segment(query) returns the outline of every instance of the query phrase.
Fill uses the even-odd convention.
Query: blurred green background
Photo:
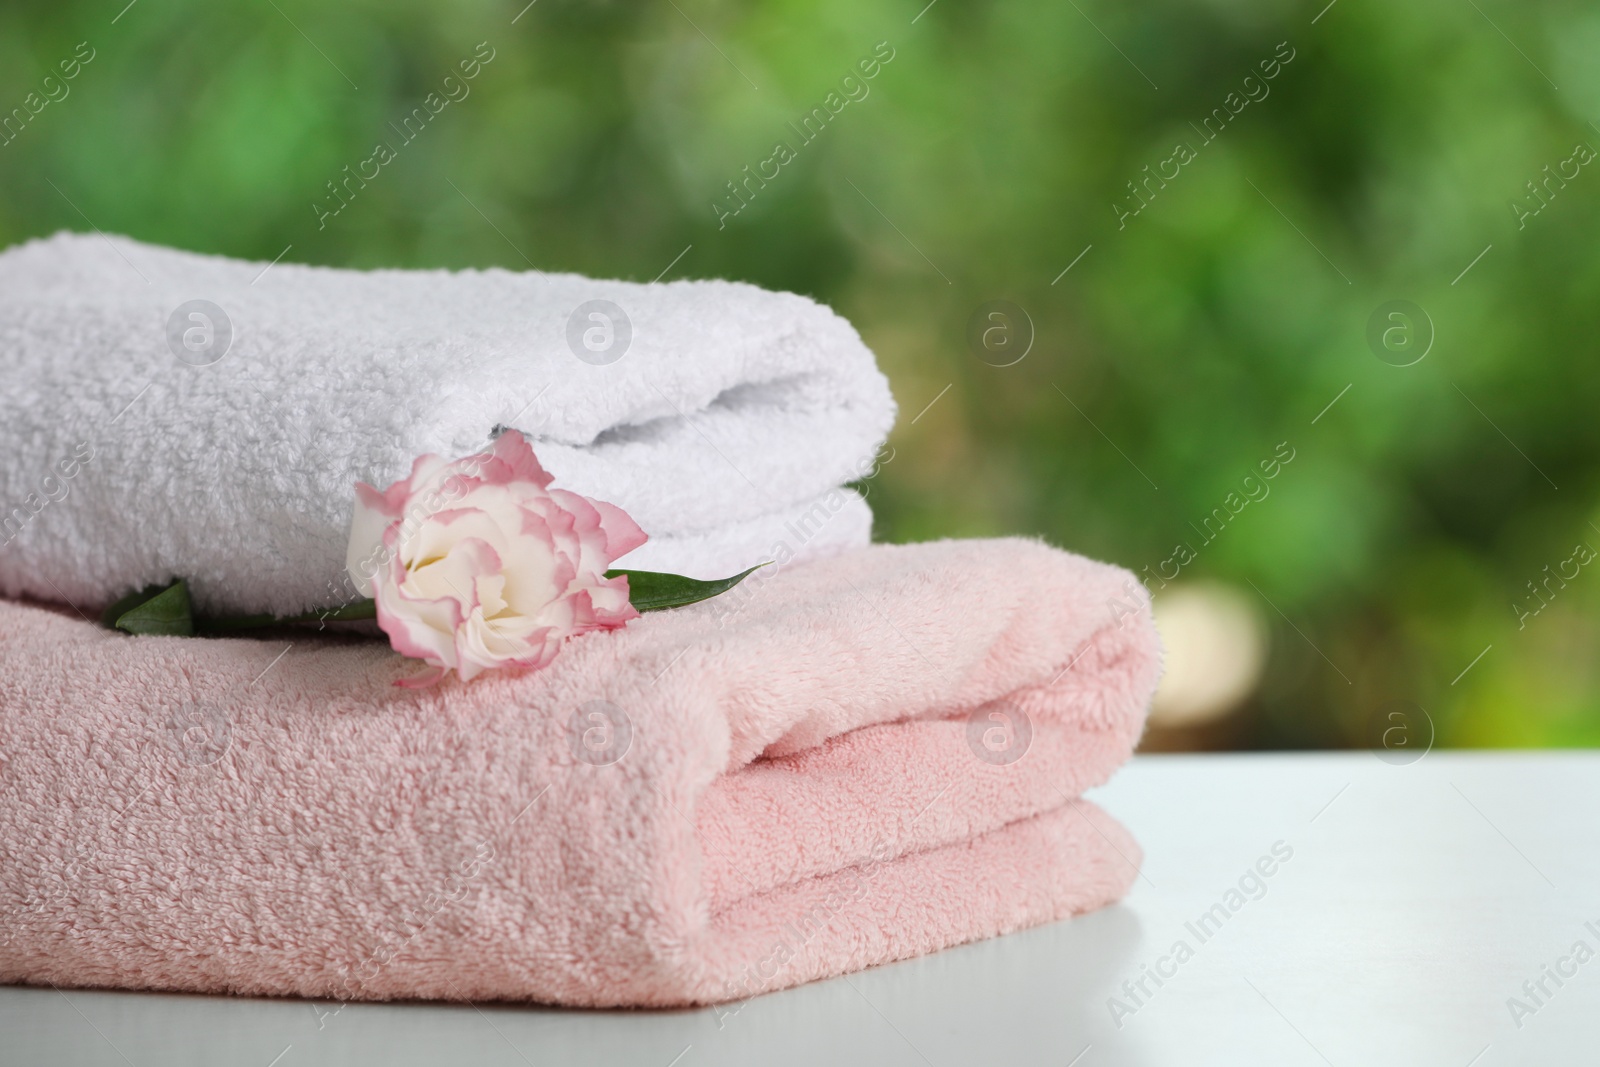
[[[1586,745],[1600,742],[1600,578],[1569,562],[1580,542],[1598,546],[1600,167],[1576,162],[1600,134],[1600,13],[1584,2],[1193,2],[845,0],[641,3],[246,0],[237,4],[12,1],[0,10],[0,107],[13,117],[0,150],[0,244],[88,226],[194,250],[352,266],[527,266],[639,279],[725,276],[810,294],[845,313],[879,355],[902,406],[892,457],[868,488],[884,541],[1024,532],[1155,575],[1184,543],[1195,553],[1156,602],[1189,588],[1207,596],[1266,644],[1260,675],[1159,744],[1258,748],[1368,745],[1389,700],[1420,705],[1444,745]],[[328,183],[369,156],[483,41],[494,57],[339,213],[318,227]],[[1434,336],[1414,365],[1368,343],[1368,319],[1394,299],[1421,306],[1412,343]],[[781,139],[796,155],[731,218],[728,183],[768,159]],[[1263,498],[1240,507],[1253,472],[1285,442],[1293,454]],[[997,320],[989,352],[968,342],[975,313],[997,299],[1024,309]],[[805,144],[789,124],[861,92]],[[1208,544],[1201,525],[1220,506],[1228,523]],[[877,52],[875,77],[842,83]],[[67,81],[60,62],[93,53]],[[1182,142],[1195,158],[1166,164]]]

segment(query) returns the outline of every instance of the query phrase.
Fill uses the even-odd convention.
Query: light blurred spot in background
[[[1153,597],[1155,620],[1165,646],[1164,673],[1152,705],[1150,726],[1166,730],[1194,728],[1228,716],[1253,694],[1261,678],[1267,651],[1266,629],[1255,601],[1237,586],[1217,581],[1196,581],[1171,586]]]

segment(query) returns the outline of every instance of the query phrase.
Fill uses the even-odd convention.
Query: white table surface
[[[498,1005],[352,1004],[319,1025],[319,1005],[301,1001],[0,987],[0,1063],[282,1067],[344,1063],[686,1067],[715,1064],[806,1065],[1111,1064],[1438,1065],[1446,1067],[1600,1062],[1600,957],[1587,961],[1536,1005],[1521,988],[1584,942],[1600,953],[1600,882],[1600,753],[1431,753],[1414,765],[1392,766],[1367,753],[1140,757],[1093,797],[1131,828],[1148,852],[1144,872],[1123,904],[1070,921],[760,998],[721,1021],[711,1009],[674,1012],[586,1012]],[[1294,852],[1204,943],[1186,925],[1219,901],[1279,841]],[[1126,1005],[1137,1009],[1114,1022],[1107,1000],[1157,962],[1171,976]],[[1163,961],[1178,939],[1191,946],[1192,959]],[[1514,996],[1536,1010],[1515,1021],[1506,1001]]]

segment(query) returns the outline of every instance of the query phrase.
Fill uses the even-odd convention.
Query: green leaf
[[[179,579],[164,587],[153,585],[124,597],[107,609],[101,618],[104,625],[132,634],[192,636],[195,631],[191,603],[185,581]]]
[[[118,619],[128,611],[151,598],[168,587],[166,586],[153,585],[128,593],[104,610],[100,620],[102,625],[108,628],[114,628]]]
[[[763,563],[750,568],[734,576],[718,580],[704,581],[667,573],[635,570],[610,570],[604,573],[607,578],[622,576],[628,578],[631,604],[641,613],[679,607],[705,600],[725,592],[737,585],[755,570],[769,564]]]

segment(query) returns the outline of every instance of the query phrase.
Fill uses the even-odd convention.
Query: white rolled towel
[[[354,481],[383,486],[407,473],[416,455],[464,456],[480,450],[499,427],[521,429],[558,485],[624,507],[652,538],[619,565],[718,578],[783,553],[803,558],[866,543],[872,520],[865,501],[842,485],[868,476],[896,411],[886,380],[855,330],[833,311],[802,296],[717,280],[643,284],[533,271],[353,270],[247,262],[160,248],[116,236],[60,234],[0,254],[0,593],[99,606],[133,588],[185,576],[201,611],[295,613],[339,602]]]

